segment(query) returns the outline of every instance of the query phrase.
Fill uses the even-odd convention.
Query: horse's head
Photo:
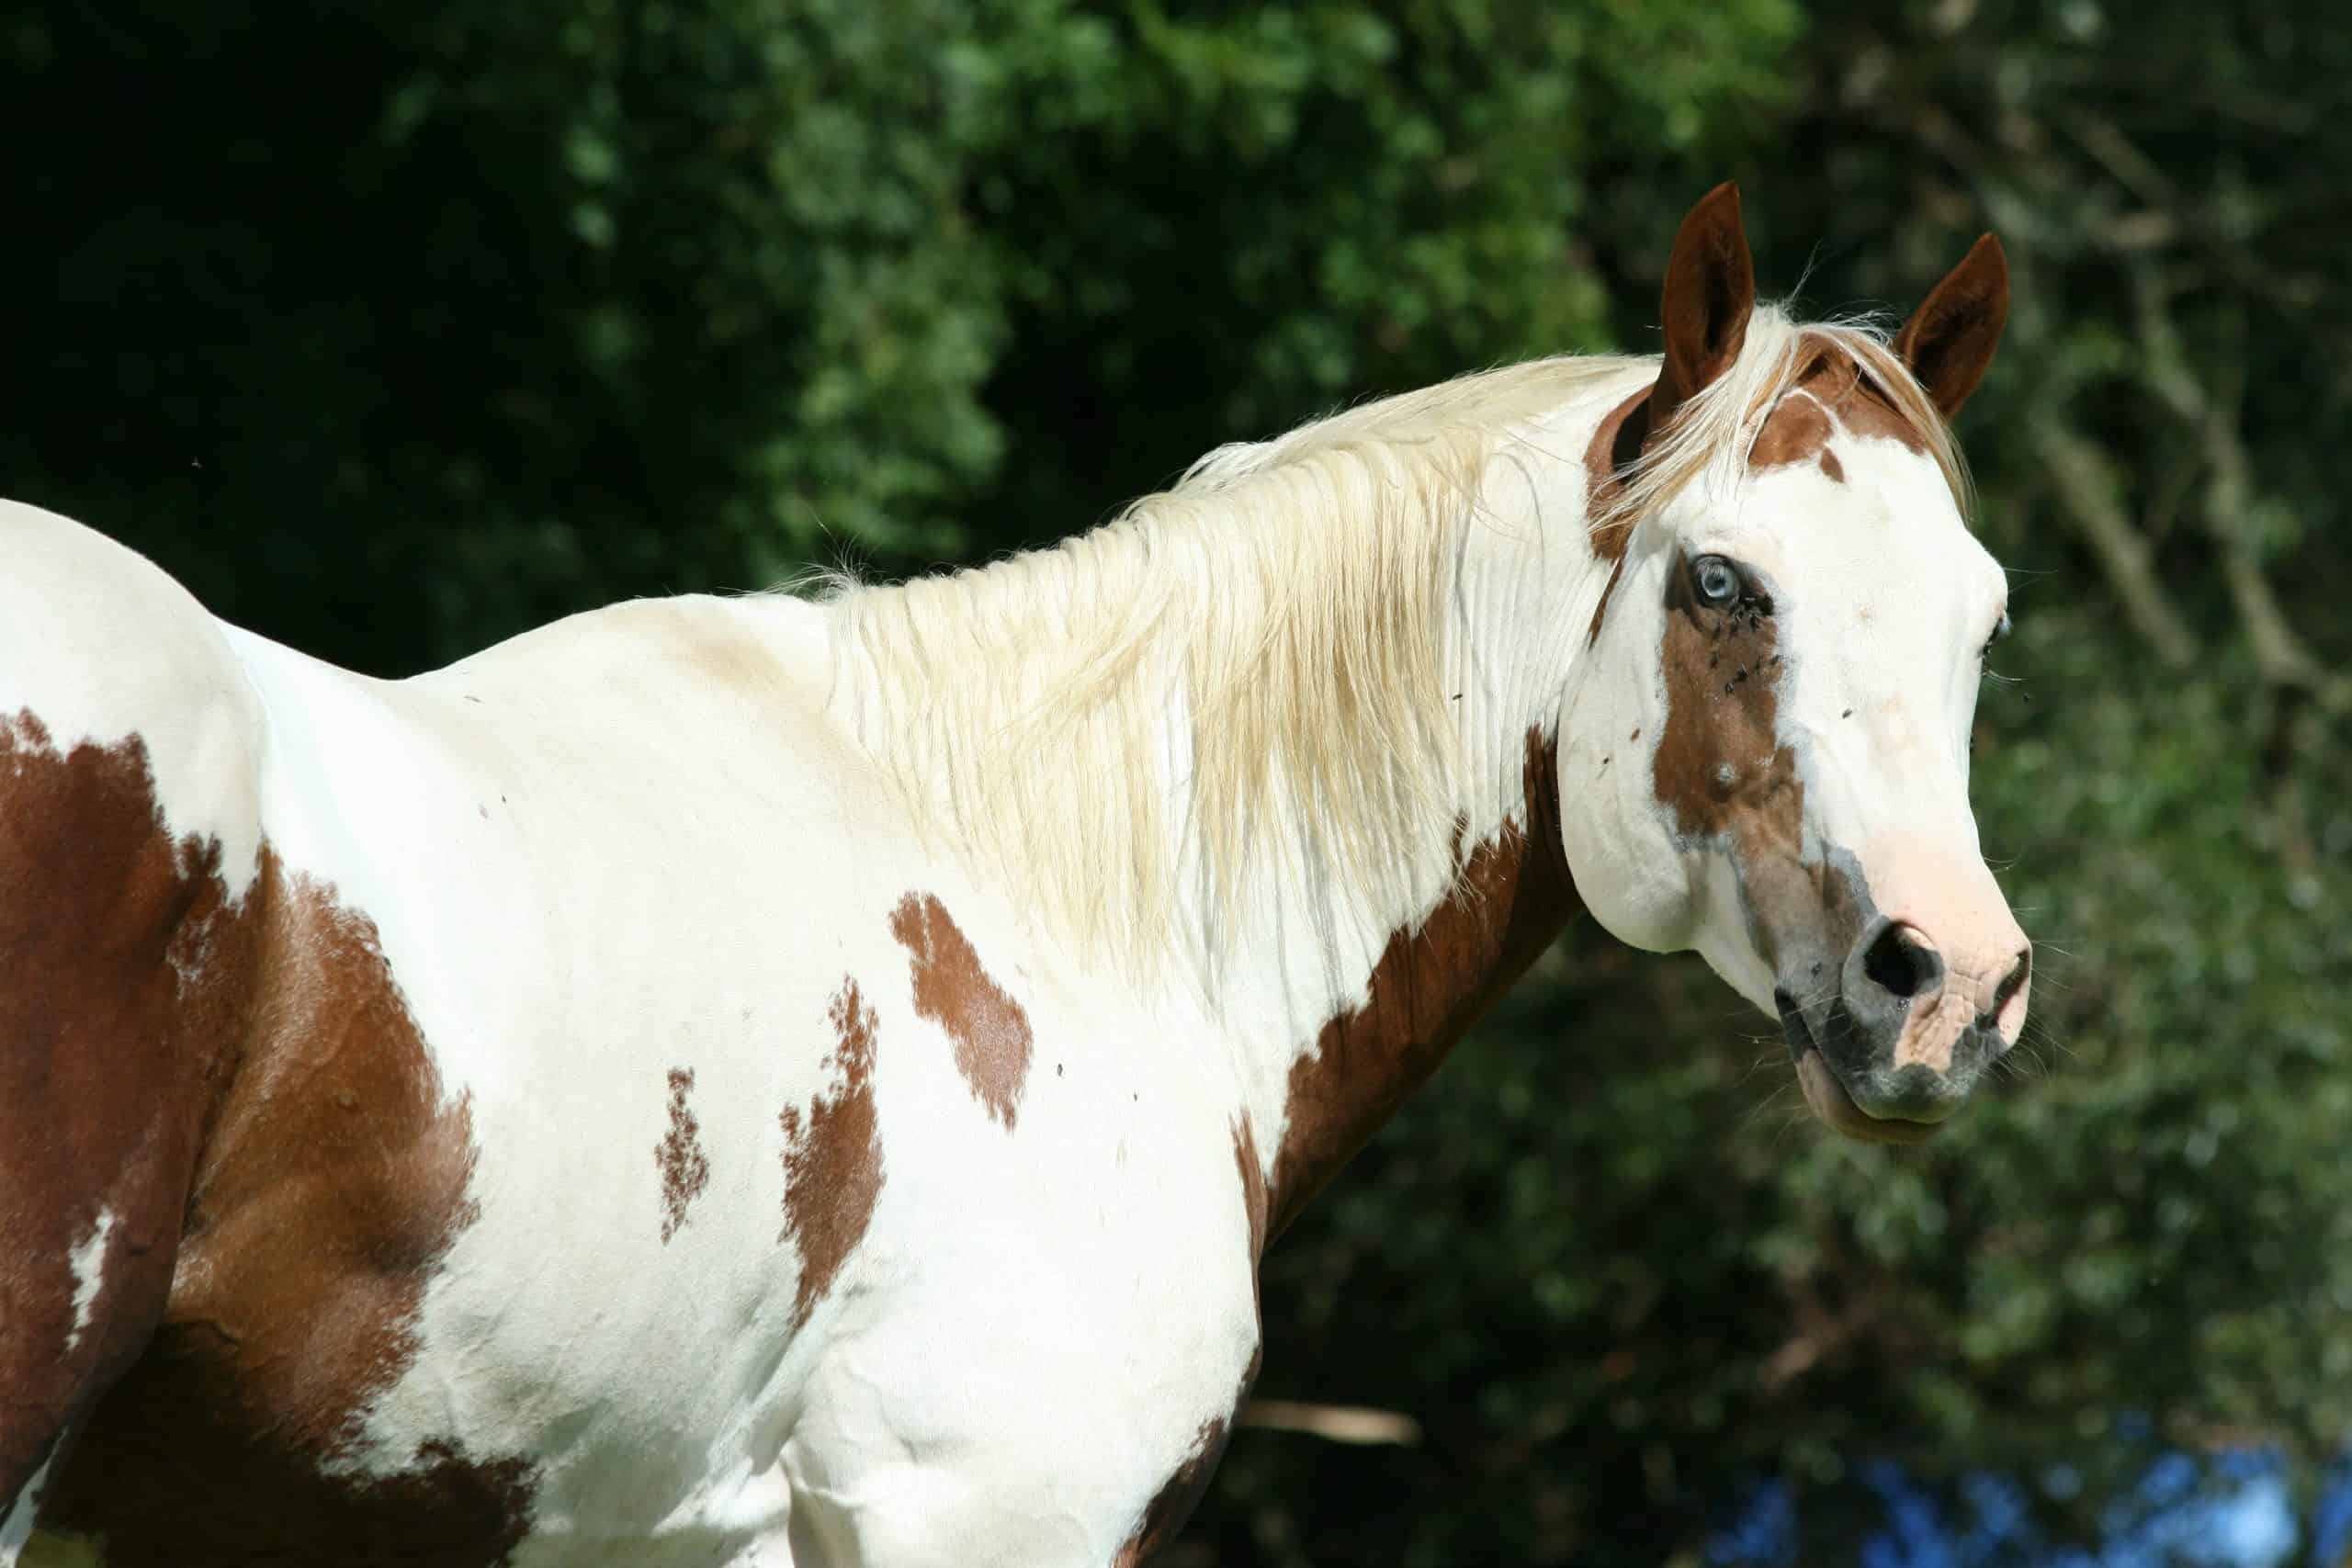
[[[1962,523],[1957,467],[1944,428],[1987,368],[2007,315],[2007,266],[1997,242],[1983,238],[1886,346],[1853,329],[1802,328],[1757,305],[1736,192],[1726,185],[1694,208],[1677,237],[1663,293],[1664,359],[1654,386],[1604,418],[1587,462],[1599,549],[1614,571],[1569,692],[1560,754],[1566,824],[1566,851],[1582,897],[1606,927],[1640,947],[1700,950],[1719,975],[1781,1021],[1808,1103],[1831,1126],[1861,1138],[1914,1142],[1958,1108],[1983,1070],[2015,1042],[2026,1014],[2030,948],[1983,860],[1967,795],[1970,730],[1986,649],[2007,626],[2005,576]]]

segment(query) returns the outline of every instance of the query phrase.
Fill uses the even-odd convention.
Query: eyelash
[[[1989,659],[1995,646],[2010,633],[2012,621],[2005,612],[2001,618],[1980,649],[1980,660]]]

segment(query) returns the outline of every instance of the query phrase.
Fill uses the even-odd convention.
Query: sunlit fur
[[[1349,410],[1269,441],[1212,451],[1168,491],[1138,500],[1103,528],[980,569],[877,588],[832,573],[819,580],[834,613],[834,705],[934,844],[964,854],[1065,941],[1134,964],[1183,952],[1215,965],[1219,931],[1177,930],[1184,908],[1216,911],[1249,874],[1313,874],[1364,892],[1368,905],[1403,907],[1455,874],[1452,833],[1467,787],[1464,717],[1446,691],[1446,654],[1460,544],[1497,458],[1556,466],[1582,456],[1540,449],[1528,434],[1542,415],[1655,359],[1562,356],[1481,373]],[[1928,439],[1957,497],[1966,489],[1960,459],[1928,399],[1871,329],[1848,323],[1798,325],[1768,305],[1754,313],[1738,362],[1689,404],[1647,454],[1605,523],[1643,516],[1695,481],[1731,493],[1762,420],[1811,361],[1807,339],[1826,340],[1855,356]]]

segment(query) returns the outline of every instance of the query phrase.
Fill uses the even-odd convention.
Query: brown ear
[[[1659,430],[1681,404],[1716,379],[1738,356],[1756,299],[1752,264],[1741,222],[1741,202],[1736,184],[1726,181],[1703,197],[1685,218],[1677,233],[1666,272],[1661,308],[1665,358],[1650,399],[1648,429]]]
[[[2004,250],[1993,233],[1982,235],[1959,265],[1932,289],[1894,337],[1893,345],[1947,420],[1954,417],[1980,382],[1993,358],[2006,321],[2009,300],[2008,273]]]

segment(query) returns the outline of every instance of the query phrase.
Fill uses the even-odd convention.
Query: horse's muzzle
[[[1851,1136],[1883,1142],[1919,1142],[1959,1110],[1985,1067],[2007,1050],[2022,1014],[2030,951],[2020,951],[1997,980],[1952,982],[1942,954],[1925,934],[1905,922],[1879,919],[1856,942],[1841,971],[1837,993],[1802,1006],[1786,987],[1774,992],[1782,1027],[1808,1102],[1824,1122]]]

